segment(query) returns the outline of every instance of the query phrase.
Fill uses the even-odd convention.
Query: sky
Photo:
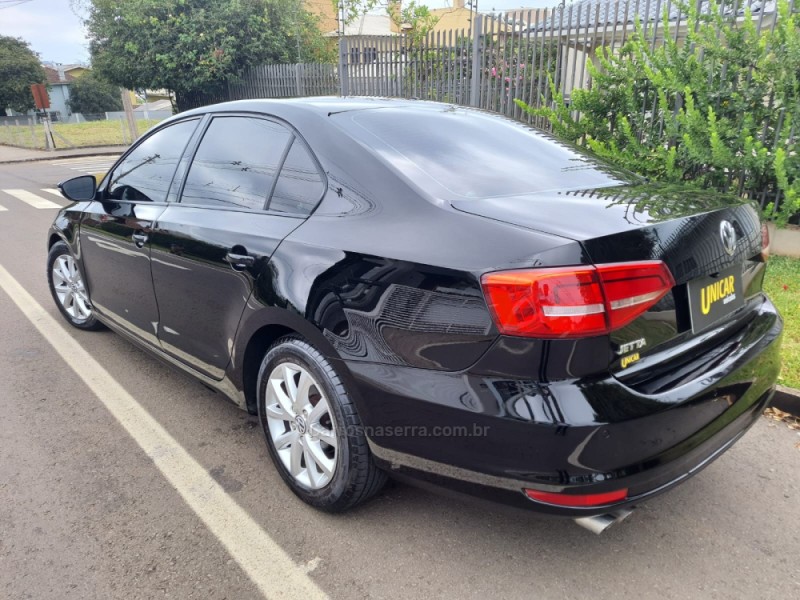
[[[31,0],[17,3],[7,0],[0,0],[0,34],[22,38],[31,44],[32,49],[40,55],[41,60],[67,64],[89,61],[88,45],[80,18],[71,11],[69,0]]]
[[[81,20],[71,9],[69,0],[0,0],[0,34],[20,37],[29,42],[33,50],[39,54],[42,60],[65,64],[84,62],[88,62],[89,58],[88,46]],[[559,0],[478,0],[480,12],[503,11],[521,7],[532,8],[557,5]],[[424,4],[431,8],[439,8],[452,5],[452,0],[418,0],[418,4]]]

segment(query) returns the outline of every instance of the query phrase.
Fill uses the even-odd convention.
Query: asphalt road
[[[324,515],[301,504],[285,487],[270,463],[256,420],[189,378],[172,370],[111,332],[87,333],[64,327],[48,291],[45,276],[45,233],[57,209],[35,208],[3,190],[26,190],[60,206],[67,203],[44,189],[83,170],[103,170],[95,162],[58,164],[0,165],[0,239],[0,266],[33,298],[18,306],[22,295],[0,288],[0,598],[218,598],[297,597],[305,584],[333,598],[693,598],[800,598],[800,455],[798,434],[763,419],[721,459],[689,482],[639,508],[628,520],[598,537],[566,520],[553,520],[491,504],[439,495],[397,483],[365,506],[342,516]],[[123,397],[146,411],[171,439],[175,470],[141,439],[143,420],[135,415],[123,424],[108,407]],[[196,489],[207,478],[221,496]],[[203,477],[187,478],[186,465],[198,470]],[[259,563],[265,546],[273,553]],[[85,361],[86,351],[98,362]]]

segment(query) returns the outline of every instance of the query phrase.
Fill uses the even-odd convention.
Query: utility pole
[[[481,71],[482,58],[480,53],[481,49],[482,24],[482,17],[476,13],[472,25],[472,71],[470,85],[470,106],[476,107],[480,107]]]
[[[130,133],[131,145],[138,137],[138,132],[130,96],[130,91],[125,89],[121,89],[121,96],[126,119]]]

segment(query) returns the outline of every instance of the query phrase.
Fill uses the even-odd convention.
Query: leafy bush
[[[800,143],[800,14],[792,13],[787,0],[778,0],[778,16],[774,29],[766,25],[757,33],[757,21],[747,8],[738,20],[727,2],[723,5],[711,0],[706,11],[698,12],[697,2],[679,3],[688,23],[686,39],[678,42],[671,36],[654,48],[637,19],[635,32],[616,55],[607,55],[607,48],[598,48],[595,61],[586,65],[592,77],[591,90],[574,90],[569,105],[551,80],[552,103],[539,110],[517,101],[527,113],[549,119],[555,134],[584,145],[616,164],[655,179],[671,182],[688,181],[761,201],[766,216],[783,225],[800,211]],[[665,12],[662,32],[673,31]]]

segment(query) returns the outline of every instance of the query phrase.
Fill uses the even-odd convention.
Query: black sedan
[[[389,473],[576,519],[597,531],[627,515],[632,506],[689,478],[725,451],[752,425],[771,398],[778,371],[782,319],[762,290],[769,240],[756,210],[746,201],[685,188],[653,185],[617,171],[522,124],[477,110],[417,101],[321,98],[289,101],[238,101],[186,112],[159,124],[125,153],[98,186],[90,176],[66,181],[60,189],[74,203],[59,213],[48,235],[48,276],[55,303],[69,323],[81,329],[109,327],[220,392],[260,419],[272,460],[288,486],[306,503],[332,512],[350,508],[380,491]]]

